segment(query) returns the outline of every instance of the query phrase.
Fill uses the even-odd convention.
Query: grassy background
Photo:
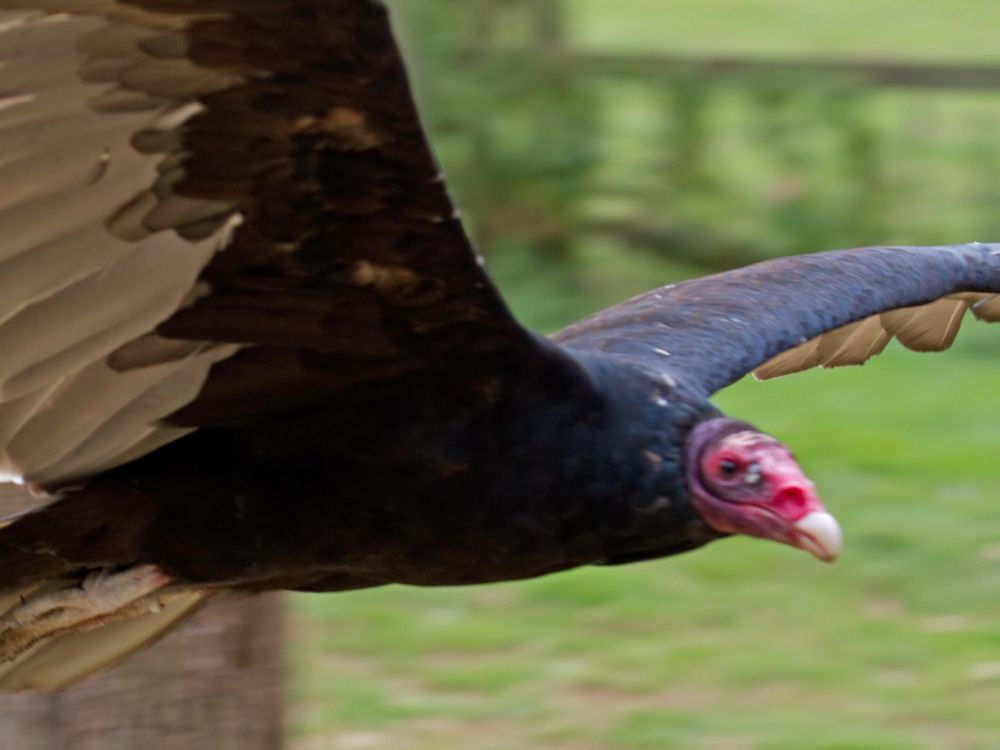
[[[616,0],[613,5],[601,0],[569,0],[573,36],[589,47],[601,49],[653,50],[668,49],[673,51],[819,55],[969,61],[1000,61],[995,35],[1000,23],[1000,5],[984,0],[951,0],[948,4],[931,0],[842,0],[836,3],[806,0]]]
[[[779,436],[792,447],[846,530],[846,555],[835,567],[823,566],[799,551],[753,540],[725,540],[691,555],[621,568],[583,570],[519,584],[444,590],[390,589],[292,599],[292,741],[296,750],[370,748],[437,750],[793,749],[858,750],[1000,748],[1000,510],[997,506],[997,354],[1000,332],[969,322],[955,350],[939,357],[891,350],[865,368],[804,374],[770,383],[741,382],[718,397],[721,407]],[[570,17],[573,39],[594,48],[889,56],[928,59],[997,60],[1000,6],[990,0],[874,0],[833,4],[798,0],[574,0]],[[573,249],[584,270],[539,269],[529,250],[511,250],[493,259],[501,285],[525,321],[546,329],[634,292],[696,272],[646,256],[623,256],[619,247],[588,237]],[[622,104],[626,124],[606,172],[627,173],[620,165],[643,158],[627,128],[644,128],[641,104]],[[955,114],[936,117],[934,127],[946,129],[971,106],[995,117],[1000,96],[946,95]],[[947,176],[928,184],[914,217],[955,200]],[[935,241],[905,219],[893,241]],[[969,227],[956,207],[930,233]],[[760,204],[734,206],[734,224],[755,220]],[[969,149],[956,142],[935,157],[943,167]],[[758,172],[751,159],[728,164],[751,183]],[[891,117],[901,112],[899,99],[877,105]]]

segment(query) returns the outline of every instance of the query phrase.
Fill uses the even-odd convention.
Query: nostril
[[[779,490],[772,500],[768,505],[783,517],[793,521],[797,520],[810,511],[810,494],[802,486],[788,486]]]

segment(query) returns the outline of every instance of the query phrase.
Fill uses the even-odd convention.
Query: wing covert
[[[658,289],[601,312],[556,334],[554,339],[567,348],[604,353],[668,377],[709,395],[751,372],[763,379],[818,366],[858,365],[880,352],[894,336],[906,347],[919,351],[939,351],[951,345],[965,312],[970,309],[979,320],[1000,321],[1000,245],[975,244],[933,247],[879,247],[821,253],[778,259]]]

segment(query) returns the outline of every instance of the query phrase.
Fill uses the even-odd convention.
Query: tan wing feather
[[[966,312],[970,309],[978,319],[990,322],[1000,321],[1000,296],[977,293],[960,293],[946,297],[925,305],[896,309],[829,331],[775,357],[754,371],[754,376],[761,381],[817,367],[833,367],[862,364],[870,358],[880,353],[893,337],[910,350],[924,352],[938,352],[949,348],[955,340]]]
[[[219,348],[200,355],[192,367],[190,359],[183,361],[169,377],[159,378],[153,385],[134,397],[122,408],[105,416],[105,420],[94,429],[95,418],[88,423],[89,432],[69,451],[55,459],[42,457],[36,452],[30,453],[39,463],[28,473],[44,484],[54,477],[71,479],[89,473],[90,467],[112,465],[120,460],[122,455],[130,454],[135,445],[155,443],[157,436],[169,435],[174,439],[190,431],[158,425],[160,421],[196,397],[208,376],[211,364],[235,351],[233,347],[227,350]]]
[[[900,309],[882,313],[881,318],[882,327],[909,349],[916,351],[942,351],[951,346],[959,329],[968,304],[965,300],[944,298],[930,304],[917,307]]]
[[[50,690],[68,686],[121,661],[136,651],[166,635],[172,629],[182,624],[207,602],[213,594],[203,591],[179,593],[159,611],[131,619],[112,622],[94,630],[70,632],[39,644],[11,662],[0,665],[0,690]],[[20,599],[19,592],[0,597],[0,603],[16,604]]]
[[[765,380],[809,369],[820,364],[819,345],[819,336],[792,348],[773,358],[755,370],[752,374],[759,380]]]
[[[196,396],[212,364],[236,350],[210,344],[150,345],[152,329],[192,298],[194,283],[203,266],[226,241],[234,220],[232,205],[177,197],[171,190],[184,177],[178,130],[201,108],[192,98],[241,82],[236,71],[198,69],[182,56],[186,49],[182,29],[195,17],[151,12],[114,0],[32,0],[33,11],[22,11],[20,0],[0,0],[0,185],[0,348],[0,476],[20,481],[60,483],[132,459],[189,431],[159,425],[161,419]],[[21,504],[0,494],[0,517]],[[120,348],[115,370],[107,365],[109,355]],[[130,342],[146,339],[147,343],[129,349]]]
[[[980,298],[972,303],[971,308],[973,313],[977,318],[986,322],[1000,322],[1000,295],[979,295]]]
[[[836,330],[821,338],[819,345],[821,355],[819,364],[824,367],[835,367],[862,364],[882,351],[891,339],[891,335],[886,332],[877,316],[873,316]]]

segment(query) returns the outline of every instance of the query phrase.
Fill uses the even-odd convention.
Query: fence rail
[[[753,75],[806,74],[848,78],[858,83],[880,87],[928,90],[1000,90],[1000,64],[923,63],[873,59],[838,60],[813,57],[762,58],[749,56],[702,56],[668,53],[598,52],[567,49],[547,51],[539,55],[540,60],[547,60],[564,71],[583,76],[632,76],[650,78],[684,72],[715,79]],[[472,55],[463,55],[464,62],[474,62]],[[522,61],[524,57],[511,55],[511,62]],[[493,57],[503,63],[503,55]]]
[[[647,76],[658,70],[667,72],[686,71],[711,77],[724,77],[736,75],[799,72],[851,77],[861,82],[877,86],[926,89],[1000,89],[1000,64],[927,63],[872,59],[866,60],[841,60],[810,57],[760,58],[741,56],[717,56],[705,57],[677,54],[636,54],[576,52],[566,54],[567,62],[584,73],[599,74],[630,74]]]

